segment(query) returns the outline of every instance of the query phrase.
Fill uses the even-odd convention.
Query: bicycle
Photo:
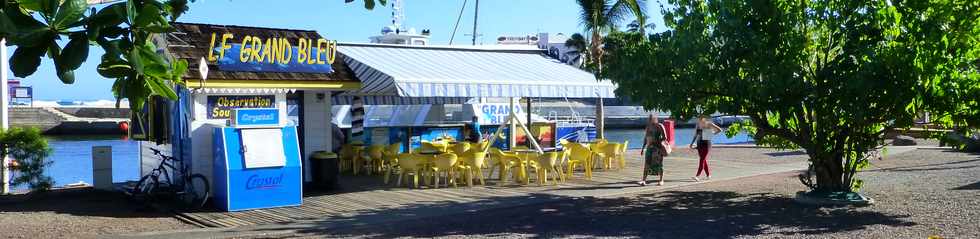
[[[150,148],[154,155],[158,156],[162,159],[159,165],[148,174],[140,178],[136,185],[129,193],[134,197],[144,197],[146,202],[151,202],[160,196],[167,196],[178,199],[188,208],[197,209],[202,208],[205,204],[209,196],[210,188],[210,182],[201,174],[189,174],[189,170],[185,164],[173,157],[165,155],[160,151],[156,149]],[[181,163],[179,183],[175,183],[171,177],[171,172],[177,171],[176,163]]]

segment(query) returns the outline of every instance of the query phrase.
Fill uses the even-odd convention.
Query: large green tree
[[[917,114],[927,110],[941,116],[941,122],[975,124],[980,120],[980,72],[980,1],[936,0],[909,1],[815,0],[670,0],[673,8],[663,11],[668,31],[647,36],[634,33],[618,33],[607,38],[607,53],[604,75],[619,85],[618,92],[649,108],[668,110],[676,117],[687,118],[700,114],[718,112],[749,117],[754,135],[759,142],[801,148],[808,154],[815,174],[815,182],[804,182],[816,192],[853,194],[862,182],[853,176],[868,163],[868,157],[883,143],[885,130],[912,126]]]

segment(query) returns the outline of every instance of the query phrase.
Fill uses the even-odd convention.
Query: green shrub
[[[12,157],[18,166],[14,169],[20,173],[12,179],[12,185],[17,186],[27,184],[32,191],[44,191],[48,190],[53,186],[54,182],[52,178],[44,174],[44,170],[51,163],[45,160],[51,151],[46,140],[37,128],[22,128],[15,127],[5,130],[0,130],[0,157]]]

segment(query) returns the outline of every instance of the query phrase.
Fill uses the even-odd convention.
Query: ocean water
[[[622,142],[625,140],[629,140],[628,149],[638,149],[642,147],[644,133],[643,129],[606,129],[606,137],[609,141],[618,142]],[[744,133],[740,133],[729,139],[723,132],[714,137],[712,141],[715,144],[738,144],[754,142],[753,139]],[[685,146],[691,143],[692,140],[696,131],[694,128],[675,128],[675,146]]]
[[[120,182],[139,179],[139,145],[137,141],[126,140],[118,136],[78,136],[60,137],[48,137],[48,142],[53,151],[47,160],[51,163],[46,170],[46,174],[54,179],[56,187],[81,182],[92,184],[92,146],[112,146],[112,152],[113,182]],[[28,189],[26,185],[14,187],[14,190],[23,190]]]

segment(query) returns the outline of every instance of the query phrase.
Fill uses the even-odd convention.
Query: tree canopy
[[[914,1],[810,0],[799,1],[777,0],[671,0],[672,8],[663,11],[667,31],[646,36],[636,33],[616,33],[606,39],[606,64],[602,74],[619,85],[618,93],[649,108],[670,111],[675,117],[684,118],[717,112],[748,117],[758,142],[803,148],[807,153],[816,170],[815,190],[826,192],[852,192],[862,183],[853,177],[860,168],[867,165],[867,154],[881,145],[886,129],[910,127],[918,114],[927,111],[939,114],[942,122],[978,124],[980,90],[980,2],[945,0]]]

